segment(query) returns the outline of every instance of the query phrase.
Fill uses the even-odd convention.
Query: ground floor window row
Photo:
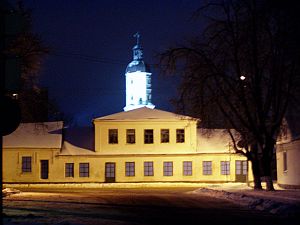
[[[247,175],[247,161],[236,160],[235,174],[240,175]],[[182,176],[193,176],[193,161],[182,161]],[[116,166],[116,162],[106,162],[105,165],[105,177],[110,178],[115,177]],[[143,164],[143,168],[144,176],[154,176],[154,161],[145,161]],[[136,166],[135,162],[125,162],[125,176],[130,177],[134,177],[136,172]],[[163,176],[173,176],[173,172],[174,168],[173,161],[164,161],[163,164]],[[212,161],[202,161],[202,175],[213,175]],[[230,161],[220,161],[220,175],[230,175]],[[79,163],[79,177],[89,177],[89,163]],[[74,163],[65,163],[65,177],[74,177]]]
[[[235,160],[235,175],[246,175],[248,170],[247,165],[247,161],[241,160]],[[105,178],[114,178],[116,169],[116,162],[105,162]],[[182,161],[182,176],[193,176],[193,161]],[[144,176],[154,176],[154,161],[143,161],[143,168]],[[163,161],[163,176],[173,176],[174,166],[172,161]],[[125,162],[125,176],[130,177],[134,177],[136,172],[136,167],[135,162]],[[202,175],[213,175],[213,161],[202,161]],[[79,163],[79,177],[90,177],[90,164],[85,162],[86,163]],[[30,156],[22,157],[22,172],[32,172],[32,160]],[[48,179],[48,175],[49,169],[48,160],[41,160],[41,179]],[[230,161],[220,161],[220,175],[230,175]],[[65,177],[74,177],[75,163],[65,163]]]

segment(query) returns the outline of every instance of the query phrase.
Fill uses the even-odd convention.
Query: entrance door
[[[40,161],[41,169],[41,179],[48,179],[49,168],[49,164],[48,160],[42,160]]]
[[[106,163],[105,164],[105,182],[110,183],[115,182],[115,163],[113,162],[108,162]]]
[[[247,164],[248,165],[246,160],[236,160],[236,165],[235,169],[236,181],[239,182],[246,182],[247,180],[247,174],[248,168]]]

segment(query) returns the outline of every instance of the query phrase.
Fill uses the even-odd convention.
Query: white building
[[[283,131],[277,141],[276,149],[277,171],[277,179],[278,185],[284,188],[300,188],[300,166],[299,162],[300,158],[300,132],[299,119],[300,119],[298,115],[294,115],[292,116],[290,115],[285,118],[283,127],[284,127]]]

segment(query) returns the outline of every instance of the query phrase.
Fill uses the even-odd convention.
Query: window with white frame
[[[192,161],[184,161],[183,164],[183,175],[186,176],[191,176],[192,174]]]
[[[89,177],[89,163],[80,163],[79,166],[79,177]]]
[[[176,129],[176,142],[179,143],[184,143],[185,141],[185,134],[184,129]]]
[[[74,163],[65,163],[65,177],[74,177]]]
[[[108,134],[108,138],[109,144],[118,144],[118,129],[109,129]]]
[[[125,165],[125,175],[128,176],[135,176],[135,163],[133,162],[126,162]]]
[[[212,175],[212,161],[203,161],[203,175]]]
[[[144,143],[147,144],[152,144],[153,142],[153,129],[145,129],[144,132]]]
[[[173,162],[164,162],[163,165],[164,165],[163,170],[163,175],[166,176],[173,176]]]
[[[135,129],[127,129],[126,132],[126,139],[128,144],[134,144],[135,142]]]
[[[169,129],[161,129],[161,143],[169,143]]]
[[[22,172],[32,172],[32,157],[30,156],[23,156],[22,159]]]
[[[151,161],[147,161],[149,162],[144,162],[144,176],[153,176],[154,174],[153,166],[153,162]]]
[[[229,175],[230,173],[230,162],[228,161],[221,161],[221,175]]]

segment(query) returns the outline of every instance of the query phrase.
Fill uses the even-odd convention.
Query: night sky
[[[38,33],[47,45],[51,47],[51,53],[45,59],[41,73],[40,86],[48,88],[50,98],[56,101],[61,111],[73,117],[74,123],[78,125],[90,125],[93,118],[122,111],[125,104],[125,70],[127,65],[132,59],[132,48],[136,42],[132,35],[138,31],[141,35],[141,43],[144,50],[144,61],[151,65],[152,79],[152,102],[159,109],[170,111],[175,111],[174,107],[170,104],[169,100],[176,95],[176,90],[178,83],[178,79],[162,76],[153,65],[158,62],[155,54],[198,33],[200,29],[199,21],[191,20],[192,13],[201,5],[201,1],[181,0],[154,0],[150,1],[136,0],[53,0],[24,0],[25,7],[32,9],[33,25],[34,32]]]

